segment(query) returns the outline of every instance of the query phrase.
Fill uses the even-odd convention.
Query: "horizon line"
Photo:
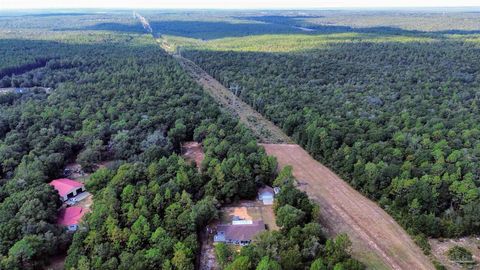
[[[0,11],[3,10],[67,10],[90,9],[98,9],[117,10],[121,9],[132,10],[152,9],[185,10],[256,10],[310,10],[333,9],[331,8],[340,9],[406,9],[451,8],[480,8],[480,5],[476,6],[470,5],[458,6],[336,6],[314,7],[297,7],[293,6],[289,7],[251,7],[253,8],[245,7],[224,7],[220,8],[216,7],[151,7],[125,7],[127,6],[119,7],[102,7],[96,6],[74,7],[39,7],[25,8],[11,7],[4,8],[0,7]]]
[[[259,7],[255,8],[241,7],[200,7],[124,7],[93,7],[95,6],[87,7],[47,7],[17,8],[0,8],[0,11],[37,11],[60,10],[80,10],[84,9],[99,10],[268,10],[272,11],[277,10],[321,10],[344,9],[409,9],[459,9],[480,8],[480,5],[474,6],[467,5],[463,6],[458,6],[342,6],[320,7]]]

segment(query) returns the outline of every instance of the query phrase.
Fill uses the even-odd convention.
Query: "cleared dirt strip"
[[[292,144],[262,144],[268,154],[276,157],[281,167],[288,165],[293,166],[293,174],[298,181],[298,188],[306,192],[310,198],[317,202],[321,207],[322,224],[326,225],[330,235],[347,232],[353,243],[352,249],[353,255],[374,269],[382,268],[399,269],[435,269],[430,261],[396,221],[376,204],[365,197],[346,183],[334,173],[313,158],[302,148],[298,145]]]
[[[280,166],[292,165],[294,176],[299,180],[299,188],[307,193],[311,199],[319,204],[322,212],[322,223],[328,230],[329,235],[334,235],[340,233],[347,233],[352,241],[352,255],[367,265],[369,269],[406,269],[411,270],[434,269],[432,264],[401,226],[380,207],[355,190],[331,171],[313,158],[302,148],[295,144],[289,144],[293,141],[279,128],[237,97],[220,83],[193,62],[178,55],[174,55],[180,64],[194,80],[200,84],[210,95],[228,111],[237,116],[247,127],[251,129],[264,146],[268,154],[277,157]]]
[[[260,141],[268,143],[291,143],[293,142],[282,130],[260,114],[247,104],[237,97],[220,83],[191,61],[178,55],[173,55],[184,69],[219,103],[230,112],[240,118],[240,119],[248,128],[252,130],[254,134]]]

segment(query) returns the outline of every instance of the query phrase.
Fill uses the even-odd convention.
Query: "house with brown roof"
[[[214,242],[224,242],[229,244],[242,245],[246,245],[250,244],[256,235],[264,231],[265,231],[265,225],[263,221],[257,221],[245,220],[241,221],[237,220],[232,222],[232,224],[222,224],[217,226],[217,232],[214,237]]]

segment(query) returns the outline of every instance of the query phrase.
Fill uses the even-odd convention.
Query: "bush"
[[[454,246],[447,251],[447,255],[450,260],[454,262],[458,263],[462,265],[466,265],[475,264],[475,261],[473,260],[472,253],[468,250],[466,248],[459,246]]]
[[[430,255],[431,253],[431,247],[428,241],[428,238],[423,234],[418,234],[413,237],[414,241],[423,251],[425,255]]]
[[[226,267],[228,264],[232,255],[232,252],[228,246],[224,243],[217,243],[219,244],[215,245],[215,256],[218,263],[222,269]]]

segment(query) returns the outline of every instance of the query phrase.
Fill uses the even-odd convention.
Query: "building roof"
[[[227,224],[217,225],[217,232],[224,232],[225,239],[229,240],[244,241],[249,241],[253,239],[255,235],[265,230],[265,225],[263,221],[255,221],[250,224],[241,224],[235,225]]]
[[[77,206],[74,206],[63,209],[61,209],[56,223],[65,226],[74,225],[78,224],[80,220],[83,216],[85,214],[85,210],[82,208]]]
[[[269,193],[273,195],[274,193],[275,195],[274,190],[272,187],[268,186],[265,186],[261,188],[258,191],[259,194]]]
[[[59,193],[63,198],[65,196],[73,190],[84,186],[85,185],[81,183],[70,179],[64,178],[60,179],[57,179],[50,182],[49,185],[53,186]]]

